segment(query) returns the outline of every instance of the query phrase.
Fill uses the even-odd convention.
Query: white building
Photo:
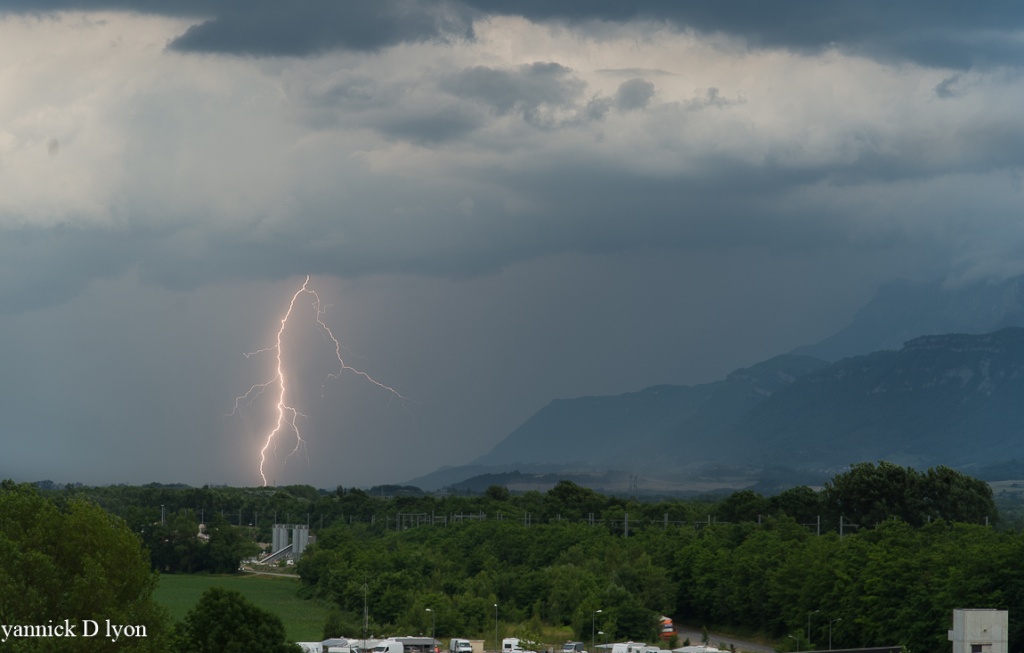
[[[948,638],[953,644],[952,653],[1008,653],[1008,612],[1004,610],[988,609],[954,609],[953,614],[953,628],[948,631]]]

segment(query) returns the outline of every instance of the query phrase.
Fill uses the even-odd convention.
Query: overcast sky
[[[321,320],[338,339],[345,364],[367,373],[406,399],[338,367],[333,343],[318,323],[311,293],[299,294],[280,349],[290,405],[298,411],[307,454],[286,459],[296,440],[286,431],[268,451],[267,482],[357,486],[396,482],[478,457],[553,398],[623,393],[658,383],[703,383],[840,330],[881,283],[898,278],[958,283],[1024,274],[1024,120],[1024,5],[1016,1],[964,3],[790,0],[586,2],[357,0],[109,0],[0,0],[0,466],[0,476],[26,480],[260,484],[259,450],[273,425],[276,384],[231,414],[237,396],[275,378],[275,351],[246,355],[275,345],[285,310],[306,279],[322,301]]]

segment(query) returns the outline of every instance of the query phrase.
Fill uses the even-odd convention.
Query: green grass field
[[[283,621],[289,641],[320,641],[329,608],[326,602],[315,600],[304,600],[295,595],[301,584],[298,579],[248,574],[230,575],[211,575],[207,574],[191,575],[172,575],[166,574],[161,576],[153,599],[168,608],[175,620],[180,620],[198,601],[204,590],[215,586],[238,591],[248,600],[261,608],[277,615]]]

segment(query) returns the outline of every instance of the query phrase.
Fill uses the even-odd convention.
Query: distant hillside
[[[617,453],[615,460],[627,460],[649,464],[653,452],[660,452],[662,459],[678,464],[703,464],[714,461],[730,465],[735,464],[734,445],[725,438],[743,416],[760,404],[806,375],[827,366],[824,361],[805,356],[783,355],[747,368],[737,370],[729,374],[724,381],[713,384],[712,391],[691,415],[646,439],[636,439]]]
[[[626,474],[613,472],[577,474],[570,472],[536,473],[526,473],[519,471],[488,473],[473,477],[447,487],[452,494],[481,495],[492,485],[500,486],[519,493],[530,491],[546,492],[563,480],[571,481],[583,486],[594,488],[616,488],[620,490],[628,489],[629,480]]]
[[[922,467],[938,464],[961,466],[992,480],[1013,477],[1024,465],[1024,405],[1016,401],[1021,395],[1022,331],[1024,324],[1024,280],[1023,276],[996,283],[962,284],[894,282],[883,286],[843,330],[817,343],[733,373],[721,381],[693,386],[656,386],[617,396],[554,400],[503,439],[492,451],[465,466],[445,468],[409,482],[427,488],[448,487],[475,476],[519,471],[531,474],[638,472],[653,486],[653,473],[675,473],[680,480],[705,482],[708,470],[726,470],[738,482],[749,469],[750,481],[779,485],[778,473],[827,477],[852,462],[884,460]]]
[[[884,460],[920,468],[946,464],[992,477],[1024,466],[1011,463],[1024,457],[1024,328],[1013,327],[984,335],[957,334],[916,337],[900,349],[847,358],[831,364],[805,356],[784,355],[732,373],[723,381],[695,386],[658,386],[625,395],[553,401],[471,466],[446,470],[451,486],[471,476],[517,470],[543,476],[542,483],[564,474],[592,474],[600,471],[641,472],[651,486],[671,473],[706,483],[708,469],[727,470],[740,485],[745,472],[750,484],[772,474],[771,486],[783,486],[779,470],[825,477],[856,462]]]
[[[809,357],[784,355],[731,374],[724,380],[695,386],[655,386],[634,393],[605,397],[589,397],[553,401],[510,434],[490,452],[474,461],[471,465],[550,464],[574,465],[589,468],[644,469],[654,459],[698,460],[720,450],[718,437],[754,406],[801,376],[827,364]],[[681,431],[690,435],[686,442],[679,441]]]
[[[553,401],[512,432],[490,452],[474,461],[474,465],[495,465],[505,463],[547,463],[555,461],[565,464],[598,465],[618,454],[626,439],[646,439],[666,430],[695,413],[701,404],[711,396],[718,383],[697,386],[655,386],[637,392],[608,397],[586,397]]]
[[[793,353],[831,361],[882,350],[896,350],[909,340],[923,335],[951,333],[982,334],[1013,326],[1024,327],[1024,275],[995,283],[985,282],[949,287],[940,282],[918,283],[899,281],[883,285],[871,300],[855,315],[850,324],[837,333],[815,344],[798,348]]]
[[[923,467],[939,464],[961,467],[987,466],[1024,456],[1024,328],[1009,328],[987,335],[941,335],[916,338],[897,351],[887,351],[851,358],[807,374],[746,413],[727,438],[742,460],[837,469],[856,461],[884,459],[901,464]]]
[[[445,488],[456,490],[482,491],[492,484],[505,485],[500,480],[492,482],[491,477],[507,474],[533,474],[537,475],[554,474],[562,474],[565,479],[566,465],[559,463],[540,465],[532,464],[514,464],[484,465],[473,464],[457,466],[444,466],[433,472],[407,480],[406,485],[418,487],[428,491],[433,491]]]

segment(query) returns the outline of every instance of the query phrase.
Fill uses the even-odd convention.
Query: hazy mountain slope
[[[1016,277],[997,283],[982,282],[949,288],[938,282],[921,284],[899,281],[882,286],[875,295],[854,317],[849,325],[837,333],[815,344],[798,348],[792,352],[832,361],[850,356],[866,354],[874,351],[899,349],[905,342],[922,335],[950,333],[984,334],[1010,326],[1024,326],[1024,277]]]
[[[766,464],[785,464],[803,467],[843,467],[855,461],[884,459],[914,466],[948,465],[957,466],[989,464],[1024,454],[1024,328],[1010,328],[986,335],[954,334],[916,338],[898,351],[885,351],[847,359],[806,375],[747,412],[728,436],[732,448],[744,461]]]
[[[454,482],[478,473],[532,469],[536,474],[561,469],[680,470],[683,465],[712,464],[797,467],[817,472],[840,469],[856,461],[881,459],[922,467],[940,464],[971,467],[1000,465],[1024,456],[1024,328],[1024,315],[1024,276],[1000,282],[947,287],[940,283],[924,284],[897,282],[882,287],[845,329],[818,343],[733,373],[721,381],[695,386],[658,386],[614,397],[589,397],[553,401],[502,440],[495,448],[466,467],[440,470],[428,480]]]
[[[697,462],[725,458],[732,445],[723,439],[723,435],[749,411],[775,393],[788,386],[804,375],[828,365],[823,361],[805,356],[781,355],[747,368],[739,369],[729,374],[724,381],[716,384],[712,393],[693,413],[677,424],[634,446],[625,448],[619,459],[627,458],[651,460],[652,453],[660,451],[665,458],[679,462]],[[626,456],[626,451],[634,452],[632,456]]]
[[[510,434],[488,454],[474,461],[474,465],[499,465],[511,462],[577,464],[627,469],[650,465],[651,461],[669,459],[687,460],[697,456],[707,456],[720,448],[718,437],[749,409],[800,376],[827,363],[807,357],[783,355],[751,367],[733,372],[724,381],[694,386],[656,386],[632,393],[611,397],[591,397],[554,401]]]
[[[473,464],[450,466],[444,466],[430,473],[407,480],[403,485],[415,486],[426,491],[432,491],[447,487],[455,490],[468,488],[473,489],[477,488],[478,483],[464,484],[469,479],[483,479],[499,475],[515,473],[550,474],[558,474],[565,471],[565,466],[561,464],[553,464],[549,465],[512,463],[510,464],[486,465]],[[492,483],[488,482],[483,489]]]
[[[603,461],[620,450],[625,438],[647,438],[692,415],[713,392],[717,383],[695,386],[655,386],[633,393],[614,396],[554,400],[511,433],[490,452],[470,463],[474,465],[498,465],[510,463],[575,463],[594,464]]]

